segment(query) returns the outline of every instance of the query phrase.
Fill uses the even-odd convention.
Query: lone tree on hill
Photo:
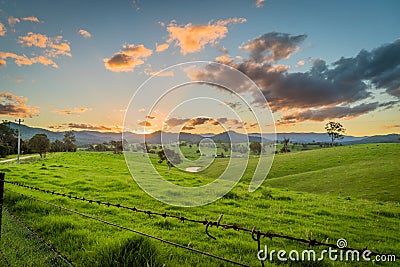
[[[285,137],[284,138],[283,143],[283,147],[281,148],[281,152],[285,153],[290,152],[290,148],[289,150],[288,146],[290,139]]]
[[[250,149],[254,154],[259,155],[260,155],[262,147],[260,143],[258,142],[251,142],[250,147]]]
[[[330,137],[331,139],[331,144],[332,148],[334,145],[334,141],[337,139],[342,139],[344,135],[345,131],[345,129],[342,124],[338,122],[333,122],[331,121],[326,124],[325,129]]]
[[[46,152],[50,150],[50,141],[46,135],[47,134],[36,134],[36,135],[32,137],[29,141],[28,146],[33,152],[39,153],[40,157],[42,158],[46,156]]]
[[[169,172],[172,166],[182,163],[182,159],[181,159],[179,154],[172,150],[167,148],[165,148],[157,153],[159,157],[160,158],[159,163],[161,163],[165,160],[167,162],[168,168],[168,170]]]

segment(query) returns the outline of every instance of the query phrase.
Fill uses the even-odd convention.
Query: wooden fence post
[[[5,173],[0,173],[0,240],[1,238],[2,221],[3,201],[4,185],[4,183]]]

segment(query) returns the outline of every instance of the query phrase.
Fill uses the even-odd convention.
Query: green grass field
[[[78,196],[106,201],[199,219],[205,218],[215,220],[223,213],[222,223],[231,224],[235,223],[251,229],[254,225],[260,230],[280,233],[334,243],[340,238],[346,238],[350,247],[365,248],[382,253],[400,255],[400,197],[399,164],[400,144],[374,144],[320,149],[276,155],[271,171],[261,188],[252,193],[248,192],[251,173],[257,163],[258,158],[252,158],[243,179],[233,190],[220,200],[202,207],[188,208],[169,206],[151,198],[138,187],[130,175],[125,163],[124,156],[105,153],[86,152],[49,154],[47,158],[19,165],[13,163],[0,165],[0,172],[6,172],[6,179]],[[163,266],[225,266],[226,263],[141,237],[98,222],[81,217],[20,196],[6,189],[10,189],[61,205],[153,235],[254,266],[261,265],[256,257],[257,247],[250,234],[229,230],[210,228],[210,232],[217,240],[210,239],[205,233],[205,227],[197,224],[139,214],[115,208],[108,208],[33,191],[6,184],[5,205],[21,219],[78,266],[123,266],[119,261],[131,262],[131,266]],[[157,168],[172,182],[189,186],[197,186],[213,180],[223,171],[229,159],[218,159],[207,169],[199,173],[186,173],[173,168],[168,174],[166,165],[158,165],[156,156],[152,155]],[[307,245],[279,239],[270,240],[263,238],[262,245],[275,250],[308,249]],[[341,266],[345,263],[326,261],[316,263],[308,262],[298,263],[299,266]],[[362,262],[350,266],[365,266]],[[146,169],[141,172],[146,178]],[[390,267],[394,263],[382,264]],[[267,263],[267,266],[280,263]]]

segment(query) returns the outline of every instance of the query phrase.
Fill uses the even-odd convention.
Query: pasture
[[[400,255],[399,225],[400,221],[400,168],[399,164],[400,144],[372,144],[311,150],[276,155],[271,171],[261,188],[252,193],[248,192],[251,174],[258,161],[256,157],[251,158],[244,176],[233,190],[218,201],[202,207],[188,208],[169,206],[150,197],[137,186],[126,167],[124,156],[120,154],[93,152],[59,153],[49,154],[45,160],[32,160],[20,165],[12,164],[1,164],[0,172],[6,172],[6,179],[68,194],[141,208],[199,219],[216,220],[223,213],[222,223],[237,224],[251,229],[254,225],[260,230],[335,243],[338,238],[345,238],[350,247],[365,248],[382,253]],[[226,263],[133,234],[23,197],[6,189],[26,194],[156,236],[254,266],[261,265],[256,256],[257,245],[248,233],[212,227],[208,230],[217,240],[210,239],[206,234],[204,226],[187,222],[183,223],[173,219],[149,216],[111,207],[105,207],[33,191],[6,184],[4,205],[78,266],[125,266],[117,263],[123,261],[141,266],[145,264],[155,266],[225,266]],[[225,168],[229,158],[217,158],[209,168],[199,173],[187,173],[174,168],[168,173],[166,163],[159,164],[156,155],[150,155],[155,166],[171,182],[188,186],[197,186],[214,180]],[[308,249],[307,245],[281,239],[264,239],[260,242],[272,250]],[[325,261],[315,263],[299,263],[299,265],[318,266],[343,266],[343,262]],[[365,263],[350,263],[354,266],[365,266]],[[143,168],[141,178],[145,179],[147,174]],[[141,166],[141,158],[137,157],[137,167]],[[276,261],[265,265],[283,264]]]

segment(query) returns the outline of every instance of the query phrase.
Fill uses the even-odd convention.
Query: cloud
[[[304,66],[305,65],[305,61],[303,60],[299,60],[301,61],[298,61],[296,65],[299,66]]]
[[[0,22],[0,36],[4,36],[6,34],[7,30],[5,26]]]
[[[300,122],[308,120],[311,121],[323,121],[333,119],[347,118],[347,119],[356,117],[365,114],[374,110],[379,106],[378,101],[373,103],[363,103],[354,107],[342,106],[335,106],[323,108],[311,109],[306,110],[292,113],[286,115],[281,118],[282,121],[293,122]]]
[[[184,125],[186,126],[182,127],[182,130],[185,131],[185,130],[188,131],[193,130],[196,128],[192,126],[188,126]]]
[[[256,0],[255,4],[256,8],[260,8],[263,7],[265,0]]]
[[[156,118],[157,117],[153,116],[148,115],[147,117],[146,115],[146,119],[148,119],[152,120]]]
[[[88,31],[81,29],[78,31],[79,34],[85,38],[90,38],[92,36],[91,33],[88,32]]]
[[[174,127],[184,124],[191,119],[172,118],[169,119],[164,122],[165,125],[170,127]]]
[[[142,121],[137,124],[140,126],[144,126],[149,127],[147,126],[152,126],[152,124],[150,122],[146,121]]]
[[[161,77],[172,77],[174,76],[174,72],[172,71],[153,71],[152,72],[151,67],[149,67],[144,70],[144,72],[147,76],[148,75],[152,76],[153,75]]]
[[[296,41],[280,42],[278,46],[270,45],[258,45],[259,41],[253,42],[248,42],[249,58],[239,62],[233,62],[229,64],[251,78],[259,86],[273,112],[282,112],[282,121],[287,120],[291,122],[310,120],[320,121],[325,119],[346,118],[353,118],[381,108],[388,109],[396,105],[398,101],[389,101],[384,103],[380,101],[371,103],[373,98],[373,92],[384,89],[389,97],[395,97],[400,98],[400,39],[388,44],[382,45],[370,51],[361,50],[355,57],[341,58],[329,65],[322,59],[314,60],[311,69],[305,72],[288,72],[288,66],[274,64],[274,60],[285,58],[295,51],[298,41],[304,39],[303,35],[294,36]],[[218,66],[210,64],[201,69],[196,69],[187,74],[194,80],[207,80],[230,85],[237,93],[249,93],[254,95],[254,105],[265,105],[265,99],[257,99],[256,90],[252,91],[251,87],[243,84],[228,75]],[[272,36],[279,36],[286,40],[290,40],[292,35],[272,32]],[[255,38],[260,41],[266,38]],[[271,36],[271,34],[264,34],[263,36]]]
[[[215,61],[220,63],[229,65],[230,64],[234,62],[234,59],[227,55],[221,55],[223,56],[219,56],[215,58]]]
[[[93,110],[90,108],[78,108],[76,107],[72,109],[58,110],[54,110],[51,112],[64,115],[79,115],[87,111]]]
[[[25,36],[20,36],[18,39],[18,43],[22,44],[24,46],[30,47],[34,46],[42,48],[46,48],[49,38],[45,35],[41,34],[37,34],[30,32]]]
[[[53,129],[63,129],[67,128],[83,130],[99,131],[112,132],[121,132],[122,128],[119,126],[114,126],[96,125],[84,123],[66,123],[68,124],[50,125],[49,124],[48,128]]]
[[[243,23],[247,20],[243,18],[230,18],[225,20],[219,20],[215,22],[210,21],[205,25],[198,25],[190,23],[183,25],[178,25],[174,22],[172,22],[167,26],[167,30],[169,34],[169,39],[166,41],[169,43],[176,41],[175,46],[180,47],[180,50],[183,55],[190,53],[198,52],[202,50],[207,44],[215,45],[219,39],[225,38],[228,31],[228,25],[232,24]]]
[[[0,59],[0,67],[5,66],[6,65],[6,61],[2,59]]]
[[[106,69],[116,72],[133,72],[134,68],[143,64],[145,59],[152,54],[152,50],[144,47],[144,45],[140,45],[136,46],[132,44],[124,45],[121,51],[115,54],[110,58],[106,58],[103,60],[105,64]]]
[[[0,94],[0,116],[4,116],[24,118],[36,116],[40,113],[39,112],[37,108],[28,106],[26,103],[27,102],[27,98],[19,96],[16,96],[11,93],[7,92],[4,92]]]
[[[45,55],[52,57],[56,57],[59,55],[67,56],[71,56],[69,44],[65,41],[62,40],[62,36],[50,37],[43,34],[30,32],[24,36],[19,36],[18,43],[24,46],[29,47],[33,47],[33,46],[45,49]]]
[[[23,21],[28,21],[36,23],[40,23],[40,21],[37,17],[31,16],[27,17],[22,18]]]
[[[299,50],[298,44],[302,43],[308,35],[303,34],[294,36],[287,33],[270,32],[249,41],[240,47],[242,49],[248,52],[250,56],[254,61],[259,62],[275,62],[284,59],[288,59],[290,55]]]
[[[242,126],[245,124],[240,121],[236,119],[230,119],[225,117],[217,118],[212,118],[199,117],[195,118],[190,118],[192,119],[187,118],[181,119],[183,118],[171,118],[166,121],[165,120],[165,125],[170,128],[173,128],[177,126],[181,126],[184,125],[181,130],[192,130],[196,128],[198,126],[207,124],[212,125],[218,125],[222,124],[229,125]]]
[[[395,124],[393,125],[383,125],[382,128],[387,129],[391,129],[400,128],[400,124]]]
[[[19,66],[26,65],[32,65],[36,63],[38,63],[46,66],[50,65],[55,68],[58,68],[58,65],[53,61],[47,57],[45,56],[39,56],[31,58],[29,58],[25,55],[23,55],[23,56],[8,52],[0,52],[0,61],[1,59],[5,66],[6,64],[5,59],[10,58],[14,59],[15,64]]]
[[[157,43],[156,48],[156,52],[162,52],[169,48],[169,44],[168,43],[164,43],[159,45]]]
[[[18,18],[16,18],[12,16],[11,16],[8,18],[8,22],[9,26],[13,28],[15,25],[16,24],[20,22],[20,19]]]

